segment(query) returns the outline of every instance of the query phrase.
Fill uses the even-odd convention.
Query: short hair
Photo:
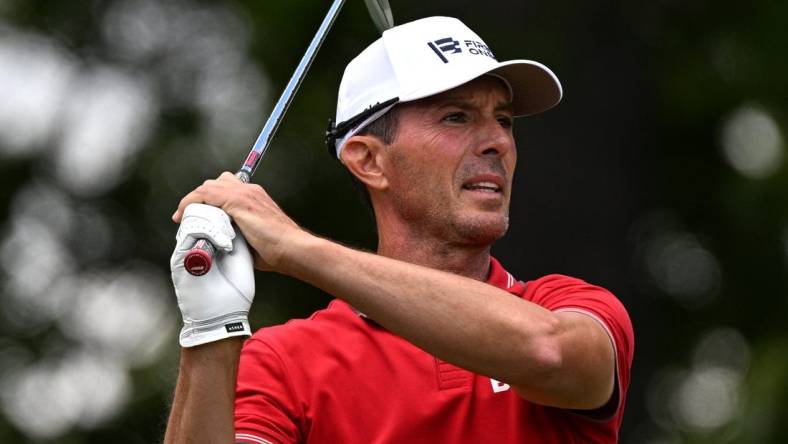
[[[388,145],[394,142],[398,133],[399,121],[398,110],[396,106],[369,124],[355,135],[367,135],[375,137],[381,140],[384,144]],[[372,204],[368,189],[350,170],[347,170],[351,178],[352,183],[358,192],[363,203],[369,211],[373,221],[376,221]]]
[[[359,131],[356,135],[371,135],[377,137],[386,144],[390,144],[394,142],[397,134],[399,121],[398,114],[398,109],[395,105],[394,107]]]

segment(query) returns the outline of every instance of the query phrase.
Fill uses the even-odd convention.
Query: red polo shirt
[[[610,336],[616,352],[617,385],[609,403],[601,409],[591,412],[577,412],[537,405],[521,398],[505,384],[443,362],[360,315],[338,298],[306,320],[294,320],[282,325],[259,330],[244,345],[239,368],[235,412],[236,442],[261,444],[312,443],[371,444],[395,443],[426,444],[472,442],[489,443],[616,443],[622,418],[633,353],[634,339],[630,320],[622,304],[608,291],[571,277],[551,275],[525,283],[516,280],[493,258],[489,283],[554,311],[570,310],[585,313],[600,322]]]

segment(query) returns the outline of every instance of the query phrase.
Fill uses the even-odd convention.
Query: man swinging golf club
[[[172,260],[173,279],[183,317],[181,368],[165,442],[248,443],[567,443],[616,442],[623,414],[634,345],[632,327],[623,305],[608,291],[568,276],[550,275],[526,283],[515,279],[490,254],[490,246],[506,233],[516,154],[511,126],[514,117],[538,113],[557,105],[563,91],[551,70],[531,60],[498,62],[483,40],[455,18],[430,17],[391,28],[347,65],[339,91],[336,120],[326,137],[335,154],[368,193],[380,238],[376,254],[359,251],[310,234],[293,222],[259,186],[242,183],[228,172],[185,195],[172,219],[181,223]],[[309,318],[259,330],[243,344],[250,330],[246,317],[253,297],[253,268],[285,274],[320,288],[338,299]],[[197,278],[183,271],[183,256],[198,237],[210,240],[218,251],[213,269]],[[228,215],[243,236],[236,235]]]

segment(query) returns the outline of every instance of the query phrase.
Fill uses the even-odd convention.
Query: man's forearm
[[[477,373],[490,376],[515,386],[532,401],[552,406],[570,408],[594,408],[605,402],[612,388],[613,358],[609,340],[595,320],[583,315],[554,313],[490,285],[465,277],[347,248],[330,241],[308,235],[297,238],[283,256],[282,271],[340,297],[383,326],[437,357]]]
[[[539,339],[546,336],[556,320],[551,312],[534,304],[528,304],[504,291],[476,280],[396,260],[343,247],[330,241],[303,235],[286,254],[285,272],[342,298],[377,322],[413,343],[443,359],[477,372],[510,380],[516,379],[520,376],[511,373],[524,371],[522,355],[538,356],[543,353]]]
[[[171,412],[164,440],[165,444],[186,443],[233,443],[234,436],[233,412],[237,372],[243,338],[235,337],[195,347],[182,349],[179,374]]]

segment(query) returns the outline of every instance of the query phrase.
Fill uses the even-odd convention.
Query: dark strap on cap
[[[375,113],[398,102],[400,98],[396,97],[384,102],[379,102],[367,108],[363,111],[345,121],[335,125],[333,118],[329,118],[328,125],[325,136],[325,142],[329,153],[332,157],[337,158],[336,151],[336,141],[341,138],[349,131]]]

